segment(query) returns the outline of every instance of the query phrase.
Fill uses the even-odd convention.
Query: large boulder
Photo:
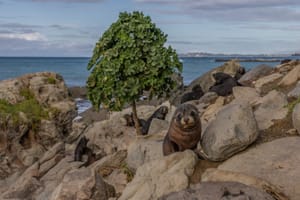
[[[258,91],[262,92],[263,88],[281,79],[284,76],[280,73],[274,73],[267,76],[264,76],[260,78],[256,81],[254,82],[254,86]]]
[[[103,181],[102,177],[98,174],[92,169],[88,168],[81,168],[79,169],[75,169],[68,172],[64,177],[61,183],[60,183],[52,194],[50,200],[84,200],[88,199],[93,200],[108,200],[109,197],[114,197],[115,193],[114,188]]]
[[[215,119],[217,114],[223,107],[225,103],[225,98],[221,96],[216,99],[216,101],[212,104],[211,104],[208,106],[202,111],[203,113],[201,117],[201,118],[202,134],[204,130],[205,130],[209,123]],[[200,110],[199,107],[200,106],[197,106],[198,110]]]
[[[276,70],[280,72],[281,73],[286,74],[290,71],[296,66],[300,64],[300,62],[297,58],[297,60],[291,60],[290,62],[282,63],[281,64],[276,66]]]
[[[260,130],[264,130],[269,128],[274,124],[274,120],[277,120],[284,119],[288,113],[288,109],[286,106],[288,102],[285,94],[277,91],[273,90],[270,92],[265,96],[256,102],[257,107],[258,107],[256,111],[254,112],[256,120],[257,120],[258,126]]]
[[[292,98],[296,99],[300,97],[300,81],[298,81],[298,83],[296,85],[294,89],[293,89],[287,94],[288,98]]]
[[[218,168],[209,168],[203,173],[201,178],[202,182],[238,182],[265,192],[269,194],[277,200],[289,200],[289,199],[285,193],[279,188],[272,184],[264,180],[257,177],[247,175],[243,173],[229,171],[217,169]]]
[[[124,149],[123,151],[119,151],[111,155],[107,156],[92,164],[90,167],[95,169],[97,173],[99,173],[105,182],[106,182],[114,187],[116,192],[116,196],[120,196],[129,181],[131,181],[134,175],[134,172],[130,170],[128,166],[125,161],[126,161],[127,152]]]
[[[108,155],[117,152],[117,151],[127,149],[130,143],[134,140],[136,136],[136,132],[134,128],[123,125],[120,121],[110,120],[103,120],[105,121],[95,122],[89,125],[84,132],[85,137],[89,140],[88,146],[93,149],[96,154],[104,154]]]
[[[145,163],[149,162],[154,160],[163,158],[163,152],[162,150],[163,140],[166,134],[166,131],[162,131],[161,133],[137,138],[128,148],[128,154],[126,162],[131,169],[136,170],[137,168]]]
[[[162,120],[154,118],[151,123],[149,129],[148,133],[149,135],[154,134],[160,133],[163,130],[168,130],[169,126],[169,122],[165,120]]]
[[[254,105],[260,98],[260,96],[256,89],[254,88],[248,87],[244,87],[238,86],[233,88],[233,95],[235,99],[230,103],[239,103],[237,102],[244,103],[249,103],[250,105]]]
[[[195,153],[190,150],[185,150],[187,151],[175,153],[165,157],[146,163],[138,168],[136,174],[134,178],[127,186],[123,192],[119,200],[135,199],[152,200],[156,200],[161,196],[175,191],[179,191],[188,187],[189,185],[189,177],[193,174],[194,168],[197,162],[197,157]]]
[[[17,78],[8,80],[0,81],[0,147],[3,157],[8,158],[0,161],[0,178],[4,178],[24,167],[29,166],[37,160],[50,148],[56,143],[65,139],[72,130],[72,121],[77,114],[75,102],[70,97],[66,86],[62,77],[56,73],[46,72],[28,74]]]
[[[272,67],[268,65],[262,64],[263,65],[259,65],[253,68],[249,71],[244,74],[238,81],[240,84],[249,86],[250,85],[255,81],[264,76],[266,76],[270,74],[273,70],[273,68]]]
[[[201,146],[208,159],[214,161],[222,161],[227,159],[231,156],[245,149],[249,145],[255,141],[258,135],[258,130],[256,121],[251,107],[247,104],[231,104],[226,106],[220,111],[218,113],[215,120],[210,123],[204,132],[201,141]]]
[[[264,192],[252,187],[236,182],[205,182],[196,185],[190,186],[192,187],[179,192],[175,192],[165,196],[158,199],[161,200],[220,200],[226,199],[231,200],[246,200],[250,199],[261,200],[276,200],[272,196]]]
[[[260,145],[250,149],[247,151],[233,157],[226,161],[218,167],[219,169],[229,171],[242,173],[262,179],[282,189],[285,194],[292,200],[296,200],[300,199],[300,185],[298,184],[300,179],[300,153],[299,155],[300,147],[300,137],[288,137],[275,140],[271,142],[260,144]]]
[[[299,64],[295,66],[289,73],[285,75],[281,81],[280,80],[279,86],[287,86],[297,83],[297,82],[300,78],[300,64]]]

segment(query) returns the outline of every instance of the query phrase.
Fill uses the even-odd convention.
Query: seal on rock
[[[192,150],[196,149],[197,145],[201,138],[201,123],[198,110],[194,105],[188,104],[181,104],[176,110],[174,114],[168,131],[164,139],[163,144],[163,153],[165,156],[175,152],[182,151],[188,149],[192,149]]]
[[[232,92],[232,88],[236,86],[240,86],[242,85],[238,83],[237,80],[228,74],[222,72],[218,72],[214,74],[213,75],[213,76],[216,82],[215,83],[209,90],[211,92],[215,92],[220,96],[226,96],[231,94]]]
[[[201,86],[198,84],[196,84],[192,89],[192,91],[190,92],[185,93],[182,97],[181,100],[181,104],[185,102],[193,100],[197,100],[201,98],[204,94],[204,93]]]
[[[79,140],[79,141],[76,147],[74,155],[74,161],[82,161],[82,157],[85,153],[85,149],[87,148],[87,144],[89,140],[84,136]]]
[[[83,155],[87,155],[87,160],[83,165],[83,166],[87,166],[86,167],[91,164],[97,160],[96,155],[88,146],[87,148],[87,144],[89,140],[84,136],[79,140],[79,141],[76,147],[74,155],[74,161],[78,161],[82,162]]]

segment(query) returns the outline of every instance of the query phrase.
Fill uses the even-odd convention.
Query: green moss
[[[300,96],[299,98],[291,102],[287,105],[284,107],[288,108],[288,112],[291,113],[293,112],[295,106],[299,103],[300,103]]]
[[[24,88],[20,90],[20,95],[24,97],[26,99],[34,99],[34,95],[32,91],[31,90],[27,88]]]
[[[131,170],[130,169],[127,165],[128,164],[124,163],[121,165],[121,167],[123,171],[127,176],[127,181],[130,182],[133,180],[134,176],[134,172]]]
[[[47,83],[50,84],[56,84],[56,79],[52,77],[48,77],[47,79]]]
[[[15,104],[12,104],[5,100],[1,99],[0,100],[0,116],[1,124],[7,126],[8,121],[12,122],[14,126],[16,126],[25,123],[31,126],[34,131],[39,125],[41,120],[42,119],[46,119],[49,117],[48,112],[46,109],[44,109],[34,97],[33,93],[28,89],[20,90],[20,94],[25,97],[25,100]]]

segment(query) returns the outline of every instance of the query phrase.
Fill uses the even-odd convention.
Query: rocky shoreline
[[[171,98],[139,103],[137,111],[140,119],[147,119],[157,109],[162,106],[167,106],[169,111],[165,120],[153,119],[149,129],[149,135],[136,137],[134,127],[127,126],[123,115],[131,113],[131,107],[126,108],[120,112],[109,112],[103,109],[99,114],[92,109],[81,114],[82,118],[74,120],[77,114],[75,98],[85,98],[84,88],[67,88],[62,77],[57,74],[47,72],[31,74],[0,82],[0,118],[0,199],[65,200],[82,200],[87,199],[118,200],[143,200],[207,199],[243,199],[296,200],[300,199],[300,136],[300,62],[295,60],[273,67],[262,65],[256,67],[238,77],[239,86],[234,86],[229,95],[221,96],[209,91],[216,81],[213,76],[216,72],[222,72],[234,77],[241,72],[241,67],[237,61],[230,61],[210,71],[196,79],[187,87],[180,87]],[[171,122],[173,114],[180,102],[181,97],[198,84],[202,87],[204,94],[200,99],[187,102],[196,106],[200,114],[202,127],[202,135],[196,151],[187,150],[163,157],[162,142]],[[74,152],[83,136],[88,140],[86,147],[92,151],[91,155],[84,153],[82,161],[74,161]],[[86,164],[92,154],[93,162]],[[205,160],[198,155],[205,155]]]

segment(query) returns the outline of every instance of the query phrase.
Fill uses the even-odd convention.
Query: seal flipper
[[[163,155],[166,156],[172,153],[179,151],[179,148],[177,144],[173,142],[169,139],[168,135],[166,135],[163,142]]]

